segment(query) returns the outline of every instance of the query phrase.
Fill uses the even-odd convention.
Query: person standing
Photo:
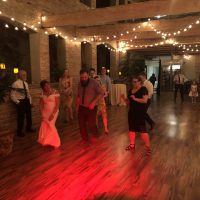
[[[147,87],[142,86],[141,80],[137,78],[133,78],[132,81],[133,87],[129,90],[128,97],[126,100],[124,93],[121,97],[126,103],[130,105],[129,108],[128,116],[129,132],[130,143],[126,148],[126,150],[135,150],[135,135],[137,132],[141,134],[141,137],[145,144],[145,147],[146,153],[149,157],[151,154],[150,143],[149,136],[146,129],[145,120],[146,110],[146,106],[148,99],[148,92],[146,88]]]
[[[73,82],[72,78],[69,74],[69,70],[67,69],[65,69],[65,70],[62,77],[59,80],[59,88],[61,96],[61,109],[64,111],[66,122],[69,122],[69,120],[73,120],[73,113],[72,109],[73,97],[73,91],[72,86],[73,88]]]
[[[156,80],[157,80],[155,74],[153,73],[149,79],[150,83],[151,82],[153,86],[154,87]]]
[[[55,90],[52,89],[48,81],[44,80],[42,81],[41,81],[40,85],[42,89],[42,94],[40,100],[40,109],[42,117],[41,125],[39,130],[38,143],[39,143],[44,146],[49,145],[55,147],[53,148],[58,148],[60,145],[60,139],[57,130],[55,126],[55,123],[57,119],[59,111],[59,97],[60,97],[59,93]]]
[[[26,71],[22,70],[20,70],[18,76],[19,78],[12,84],[10,98],[11,96],[11,100],[15,103],[17,110],[17,136],[21,137],[25,136],[24,131],[23,133],[24,119],[26,115],[26,132],[35,132],[32,128],[32,120],[31,107],[32,101],[31,96],[29,90],[28,83],[26,82],[27,78],[27,74]]]
[[[102,89],[96,80],[89,78],[89,73],[87,69],[81,69],[80,72],[80,82],[78,86],[78,95],[77,99],[76,110],[78,114],[79,125],[80,131],[81,136],[84,143],[88,141],[87,124],[93,136],[94,141],[98,136],[97,128],[96,123],[97,105],[98,101],[104,94],[104,93]]]
[[[106,89],[105,95],[104,95],[106,103],[109,104],[109,98],[111,90],[111,80],[109,76],[107,75],[106,74],[106,68],[104,67],[102,67],[101,74],[100,76],[102,84]]]
[[[106,109],[106,105],[104,97],[102,97],[98,100],[97,109],[96,123],[98,127],[98,120],[99,116],[101,116],[103,121],[104,127],[104,132],[107,136],[109,132],[108,127],[107,113]],[[105,87],[102,85],[101,80],[99,76],[95,76],[94,79],[98,81],[98,82],[102,88],[104,92],[106,91]]]
[[[94,68],[90,68],[89,71],[89,76],[90,78],[94,78],[96,75],[96,70]]]
[[[153,129],[155,125],[155,123],[151,118],[147,112],[149,107],[151,103],[151,101],[153,94],[153,87],[152,83],[148,80],[147,81],[146,73],[142,72],[144,73],[140,73],[139,78],[142,82],[144,87],[145,86],[147,88],[148,94],[148,100],[146,106],[146,112],[145,119],[150,126],[150,130],[154,130]]]
[[[177,70],[176,72],[176,76],[175,74],[174,79],[175,88],[174,95],[174,100],[176,103],[177,94],[178,90],[180,91],[181,99],[182,103],[184,100],[184,84],[186,79],[185,77],[181,72],[181,70]]]
[[[198,96],[198,86],[196,81],[194,80],[193,79],[190,89],[189,96],[191,97],[192,103],[196,103],[196,100]]]

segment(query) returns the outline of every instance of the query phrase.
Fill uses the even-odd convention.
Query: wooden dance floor
[[[37,134],[30,134],[23,138],[15,138],[13,152],[7,157],[0,159],[0,200],[97,200],[171,200],[196,200],[200,198],[200,120],[199,103],[192,104],[188,101],[182,104],[178,102],[174,103],[172,99],[172,94],[164,94],[158,99],[154,99],[149,112],[156,122],[155,130],[150,133],[152,146],[152,155],[150,159],[145,156],[144,149],[144,145],[139,136],[136,139],[136,149],[135,153],[123,150],[129,143],[127,121],[127,108],[123,107],[109,107],[109,122],[110,136],[103,135],[102,124],[100,124],[100,138],[96,143],[85,146],[79,144],[80,138],[78,126],[76,121],[68,125],[59,123],[59,131],[62,143],[62,148],[58,150],[54,150],[48,147],[42,147],[36,143]]]

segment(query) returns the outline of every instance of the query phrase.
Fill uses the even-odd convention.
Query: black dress
[[[141,103],[134,101],[131,97],[131,95],[133,95],[137,98],[142,99],[144,95],[148,95],[148,92],[146,88],[142,86],[138,91],[133,94],[131,89],[128,94],[128,98],[130,102],[130,106],[128,114],[128,117],[129,131],[136,132],[140,132],[144,133],[148,131],[146,131],[145,121],[146,109],[146,105],[145,103]]]

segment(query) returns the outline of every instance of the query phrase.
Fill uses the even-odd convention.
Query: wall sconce
[[[19,72],[19,68],[13,68],[13,70],[14,74],[18,74]]]
[[[123,75],[121,74],[123,73],[119,72],[119,76]]]
[[[0,69],[3,69],[1,70],[6,69],[6,67],[4,63],[0,63]]]
[[[110,73],[110,71],[111,70],[107,69],[107,73]]]

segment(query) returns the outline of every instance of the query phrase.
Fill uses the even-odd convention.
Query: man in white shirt
[[[182,103],[184,100],[184,83],[186,79],[184,75],[182,73],[181,75],[181,70],[177,70],[176,72],[176,76],[175,74],[174,79],[175,88],[174,95],[174,100],[176,103],[176,99],[178,90],[180,91]]]
[[[12,85],[11,92],[10,97],[11,95],[11,100],[16,104],[17,110],[17,136],[22,137],[24,136],[23,129],[24,119],[26,114],[26,123],[27,121],[26,127],[26,131],[29,132],[34,132],[34,130],[32,128],[32,123],[31,108],[31,104],[32,102],[29,90],[28,83],[26,82],[27,76],[26,72],[24,70],[20,70],[19,73],[19,79],[16,80]]]
[[[153,85],[148,79],[147,81],[146,73],[140,73],[139,78],[142,82],[144,87],[145,86],[147,88],[148,92],[148,99],[146,109],[146,113],[145,120],[147,121],[151,128],[150,128],[152,131],[153,127],[154,129],[155,123],[151,118],[147,112],[148,109],[151,103],[151,99],[153,95],[153,89],[154,91]]]

